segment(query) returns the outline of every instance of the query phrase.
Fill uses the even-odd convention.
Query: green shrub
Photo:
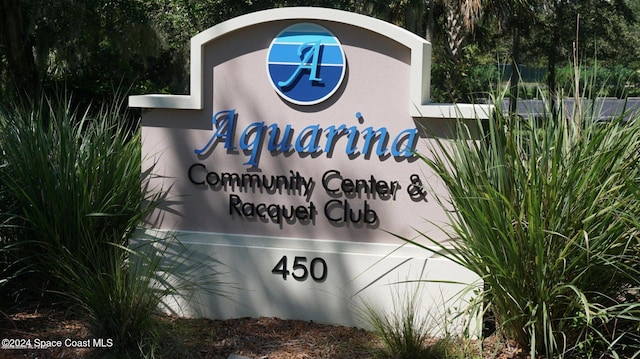
[[[118,355],[147,353],[157,347],[161,336],[154,315],[165,297],[183,293],[198,284],[190,271],[197,264],[188,264],[178,241],[147,242],[141,247],[131,247],[128,242],[133,233],[152,209],[161,202],[162,191],[149,189],[149,173],[141,174],[141,155],[140,130],[126,123],[123,102],[116,102],[92,112],[79,112],[71,107],[69,99],[43,101],[33,106],[12,106],[1,111],[0,151],[2,155],[0,185],[4,207],[1,238],[7,241],[3,251],[8,257],[15,273],[47,285],[47,290],[60,294],[74,309],[87,318],[96,337],[112,339]],[[165,251],[171,251],[172,256],[164,258]]]
[[[640,117],[626,123],[619,121],[599,123],[592,114],[578,111],[572,119],[562,116],[563,110],[559,118],[527,119],[496,112],[491,120],[468,123],[458,120],[456,140],[438,142],[431,157],[422,158],[444,183],[451,197],[438,199],[445,208],[456,208],[450,214],[452,247],[438,246],[448,257],[478,274],[485,281],[484,297],[500,328],[508,337],[529,348],[532,356],[590,355],[595,352],[632,353],[640,348],[638,325],[640,318],[638,291],[640,287],[640,221]],[[481,139],[474,138],[470,133],[481,133]]]
[[[638,96],[639,94],[640,75],[636,69],[629,68],[619,65],[611,67],[596,65],[586,66],[580,68],[579,77],[580,83],[587,84],[590,89],[598,89],[592,96],[622,98]],[[557,83],[559,84],[560,90],[565,96],[574,96],[575,82],[575,72],[572,66],[557,68]]]

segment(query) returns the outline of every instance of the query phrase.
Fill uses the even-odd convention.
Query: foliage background
[[[320,6],[358,12],[392,22],[426,38],[433,43],[432,87],[433,101],[470,101],[500,84],[507,86],[501,64],[519,64],[543,70],[548,88],[555,89],[562,79],[556,77],[573,59],[575,43],[583,65],[600,67],[599,78],[615,77],[614,86],[603,95],[610,96],[637,95],[640,47],[639,2],[627,0],[390,0],[263,0],[3,0],[0,4],[0,95],[15,94],[32,95],[42,90],[48,91],[61,85],[76,90],[76,101],[94,101],[109,98],[117,86],[131,87],[131,94],[158,93],[184,94],[188,89],[188,41],[193,35],[227,19],[254,11],[283,6]]]
[[[128,94],[161,93],[185,94],[188,90],[189,38],[225,20],[254,11],[285,6],[320,6],[357,12],[392,22],[428,39],[433,45],[432,74],[432,101],[443,102],[473,101],[511,86],[507,96],[555,98],[554,91],[563,96],[572,96],[576,64],[581,65],[581,83],[590,83],[596,95],[622,97],[640,95],[640,2],[631,0],[281,0],[0,0],[0,103],[22,97],[30,99],[44,98],[61,88],[73,89],[73,102],[35,113],[18,111],[23,125],[0,126],[2,163],[24,164],[21,177],[12,166],[13,178],[5,175],[0,183],[0,213],[11,214],[20,198],[12,198],[6,188],[33,181],[53,180],[47,188],[42,182],[28,187],[36,193],[22,192],[25,209],[47,208],[47,203],[36,203],[40,186],[66,206],[48,210],[59,219],[37,212],[21,212],[21,226],[0,218],[0,225],[12,224],[11,230],[32,231],[31,240],[22,243],[66,261],[34,257],[35,271],[57,273],[59,290],[93,319],[95,334],[117,332],[134,349],[150,350],[162,340],[149,320],[164,292],[149,291],[149,281],[160,264],[149,257],[146,267],[129,266],[130,259],[142,255],[125,248],[127,234],[138,221],[139,208],[115,207],[125,214],[123,227],[111,233],[100,233],[100,228],[116,227],[103,224],[120,216],[108,200],[120,198],[109,192],[113,187],[105,179],[121,182],[124,176],[82,172],[87,169],[106,169],[109,164],[129,171],[131,183],[122,203],[139,205],[139,155],[135,146],[128,147],[132,162],[92,164],[99,143],[110,154],[114,144],[130,145],[128,128],[115,131],[122,141],[108,141],[110,126],[95,128],[95,141],[89,135],[91,127],[73,126],[92,123],[94,116],[84,112],[89,103],[110,102],[117,88],[129,88]],[[503,196],[501,191],[492,192],[495,206],[470,212],[503,215],[507,203],[515,220],[503,219],[503,239],[522,240],[511,248],[531,250],[530,264],[543,257],[539,251],[557,249],[555,266],[523,266],[524,272],[514,275],[510,265],[524,257],[517,251],[496,268],[504,273],[482,273],[485,279],[496,279],[486,293],[504,330],[533,352],[551,354],[566,351],[559,333],[568,332],[576,342],[589,346],[606,333],[615,333],[603,342],[626,344],[618,333],[635,333],[631,343],[637,345],[637,292],[628,292],[638,288],[637,231],[626,237],[598,228],[602,252],[596,252],[595,242],[580,242],[585,225],[604,223],[620,224],[620,217],[638,226],[637,152],[630,153],[635,172],[617,171],[613,174],[634,174],[624,178],[632,194],[621,198],[636,212],[627,218],[618,216],[618,206],[609,206],[610,221],[569,222],[563,208],[545,207],[552,215],[545,217],[516,206],[528,202],[521,196]],[[534,153],[555,154],[534,144],[554,144],[561,139],[543,137],[561,132],[532,125],[512,128],[506,133],[515,136],[503,142],[512,157],[487,171],[468,171],[470,180],[477,180],[477,173],[510,177],[506,183],[519,179],[525,190],[540,168],[526,168],[520,160],[527,157],[532,167],[539,166]],[[559,155],[555,160],[563,166],[550,168],[554,178],[561,178],[566,164],[576,178],[584,175],[582,158],[592,159],[594,184],[610,162],[594,155],[584,143],[584,156]],[[111,252],[104,263],[71,251],[67,248],[91,248],[81,253]],[[15,135],[16,152],[9,151],[11,129],[21,129],[19,135],[33,133],[32,141]],[[487,221],[484,235],[471,234],[467,238],[491,238],[499,227]],[[55,143],[38,145],[38,138],[44,142],[57,138],[47,135],[66,132],[68,136]],[[499,258],[479,251],[459,260]],[[602,267],[615,274],[595,283],[592,273],[603,273]],[[0,242],[5,247],[16,232],[2,232]],[[627,143],[622,149],[637,149],[638,139],[636,134]],[[573,184],[581,181],[570,179],[564,187],[573,201]],[[535,231],[528,231],[528,223],[549,219]],[[107,118],[118,124],[123,111],[110,112]],[[523,190],[525,199],[535,199],[540,192]],[[78,206],[78,193],[85,193],[87,207]],[[78,239],[77,244],[53,246],[66,239]],[[520,235],[514,237],[510,223],[519,223]],[[100,293],[120,293],[118,300],[102,300],[110,295]],[[0,262],[12,262],[3,249]],[[49,168],[56,153],[62,162]],[[608,248],[624,248],[623,253],[609,253]],[[500,303],[500,299],[517,297],[512,303]],[[548,311],[531,303],[554,306]],[[522,211],[530,221],[517,221]],[[562,224],[580,229],[562,231]],[[525,65],[535,76],[525,77]],[[496,174],[493,169],[517,169]],[[574,258],[571,266],[565,266],[565,258]],[[41,168],[42,174],[34,177],[34,168]],[[534,278],[539,279],[529,284],[522,278]],[[468,229],[463,219],[459,231]],[[588,210],[595,201],[585,200]],[[34,151],[22,157],[23,149]],[[67,220],[72,212],[77,222]],[[630,318],[619,315],[634,311]],[[52,124],[72,126],[48,128]],[[67,224],[66,232],[56,226]],[[475,268],[492,268],[482,263]],[[93,197],[93,190],[105,189]],[[14,111],[4,111],[8,119]],[[69,153],[84,155],[74,159]],[[630,240],[619,245],[621,237]],[[560,246],[546,245],[553,240]],[[62,263],[50,268],[48,263]]]

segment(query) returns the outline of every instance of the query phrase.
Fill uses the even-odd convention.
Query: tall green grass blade
[[[497,112],[492,120],[472,123],[459,121],[456,128],[457,139],[436,141],[431,156],[422,156],[423,161],[437,174],[449,191],[450,198],[439,200],[445,209],[455,208],[449,215],[452,226],[449,232],[451,248],[445,249],[441,243],[430,241],[440,252],[478,274],[486,282],[484,295],[504,334],[530,349],[532,354],[542,354],[549,357],[567,355],[577,348],[568,343],[582,342],[582,350],[614,350],[610,343],[621,343],[616,337],[610,337],[608,343],[592,339],[599,333],[610,331],[612,323],[616,323],[618,336],[622,333],[621,327],[638,335],[638,291],[630,289],[640,287],[639,227],[640,209],[640,118],[623,124],[622,118],[608,123],[597,122],[587,106],[570,118],[562,116],[556,121],[546,117],[536,119],[515,117]],[[485,134],[480,140],[474,139],[472,133]]]
[[[5,107],[0,110],[0,217],[0,238],[3,242],[1,254],[6,256],[13,272],[46,283],[49,291],[61,294],[73,308],[89,318],[94,334],[98,337],[113,338],[121,354],[140,348],[156,348],[159,342],[159,332],[154,318],[165,298],[175,295],[182,295],[201,285],[222,294],[218,273],[214,271],[202,277],[194,277],[198,264],[187,259],[179,242],[170,240],[148,244],[145,248],[130,246],[129,241],[133,233],[163,198],[162,189],[149,188],[150,172],[141,174],[141,136],[136,123],[128,123],[124,102],[120,100],[96,109],[82,111],[72,108],[69,98],[43,99],[41,103]]]

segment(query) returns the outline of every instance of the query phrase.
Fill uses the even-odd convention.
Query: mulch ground
[[[225,320],[191,319],[168,317],[163,319],[166,325],[173,328],[181,339],[160,357],[173,358],[205,358],[226,359],[232,354],[258,359],[347,358],[375,358],[383,345],[375,334],[356,328],[320,324],[312,322],[271,318],[245,318]],[[0,339],[17,339],[25,343],[28,339],[33,346],[37,340],[62,341],[62,347],[43,349],[0,349],[0,359],[9,358],[36,358],[40,359],[67,358],[101,358],[110,356],[110,348],[93,348],[93,339],[85,322],[75,317],[66,309],[58,306],[46,306],[15,309],[11,311],[0,312]],[[485,358],[525,358],[521,351],[514,346],[499,344],[493,337],[485,340],[483,347]],[[73,346],[89,346],[89,348],[78,348]]]

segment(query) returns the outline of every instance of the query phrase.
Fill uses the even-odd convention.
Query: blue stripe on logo
[[[324,81],[320,83],[308,80],[309,74],[302,75],[289,89],[281,89],[282,93],[299,101],[312,101],[327,95],[329,89],[333,89],[339,84],[343,67],[323,67],[320,71],[320,75]],[[285,81],[295,69],[298,66],[290,65],[269,65],[269,71],[274,82]]]
[[[297,50],[300,45],[296,45],[274,44],[271,49],[268,60],[269,63],[299,64],[301,61],[301,57],[297,55]],[[339,46],[322,46],[320,60],[321,66],[326,65],[343,65],[344,63],[343,55]]]
[[[320,41],[323,44],[329,44],[338,45],[338,43],[332,35],[328,33],[313,33],[291,32],[285,32],[275,39],[274,44],[283,43],[293,43],[297,44]]]

